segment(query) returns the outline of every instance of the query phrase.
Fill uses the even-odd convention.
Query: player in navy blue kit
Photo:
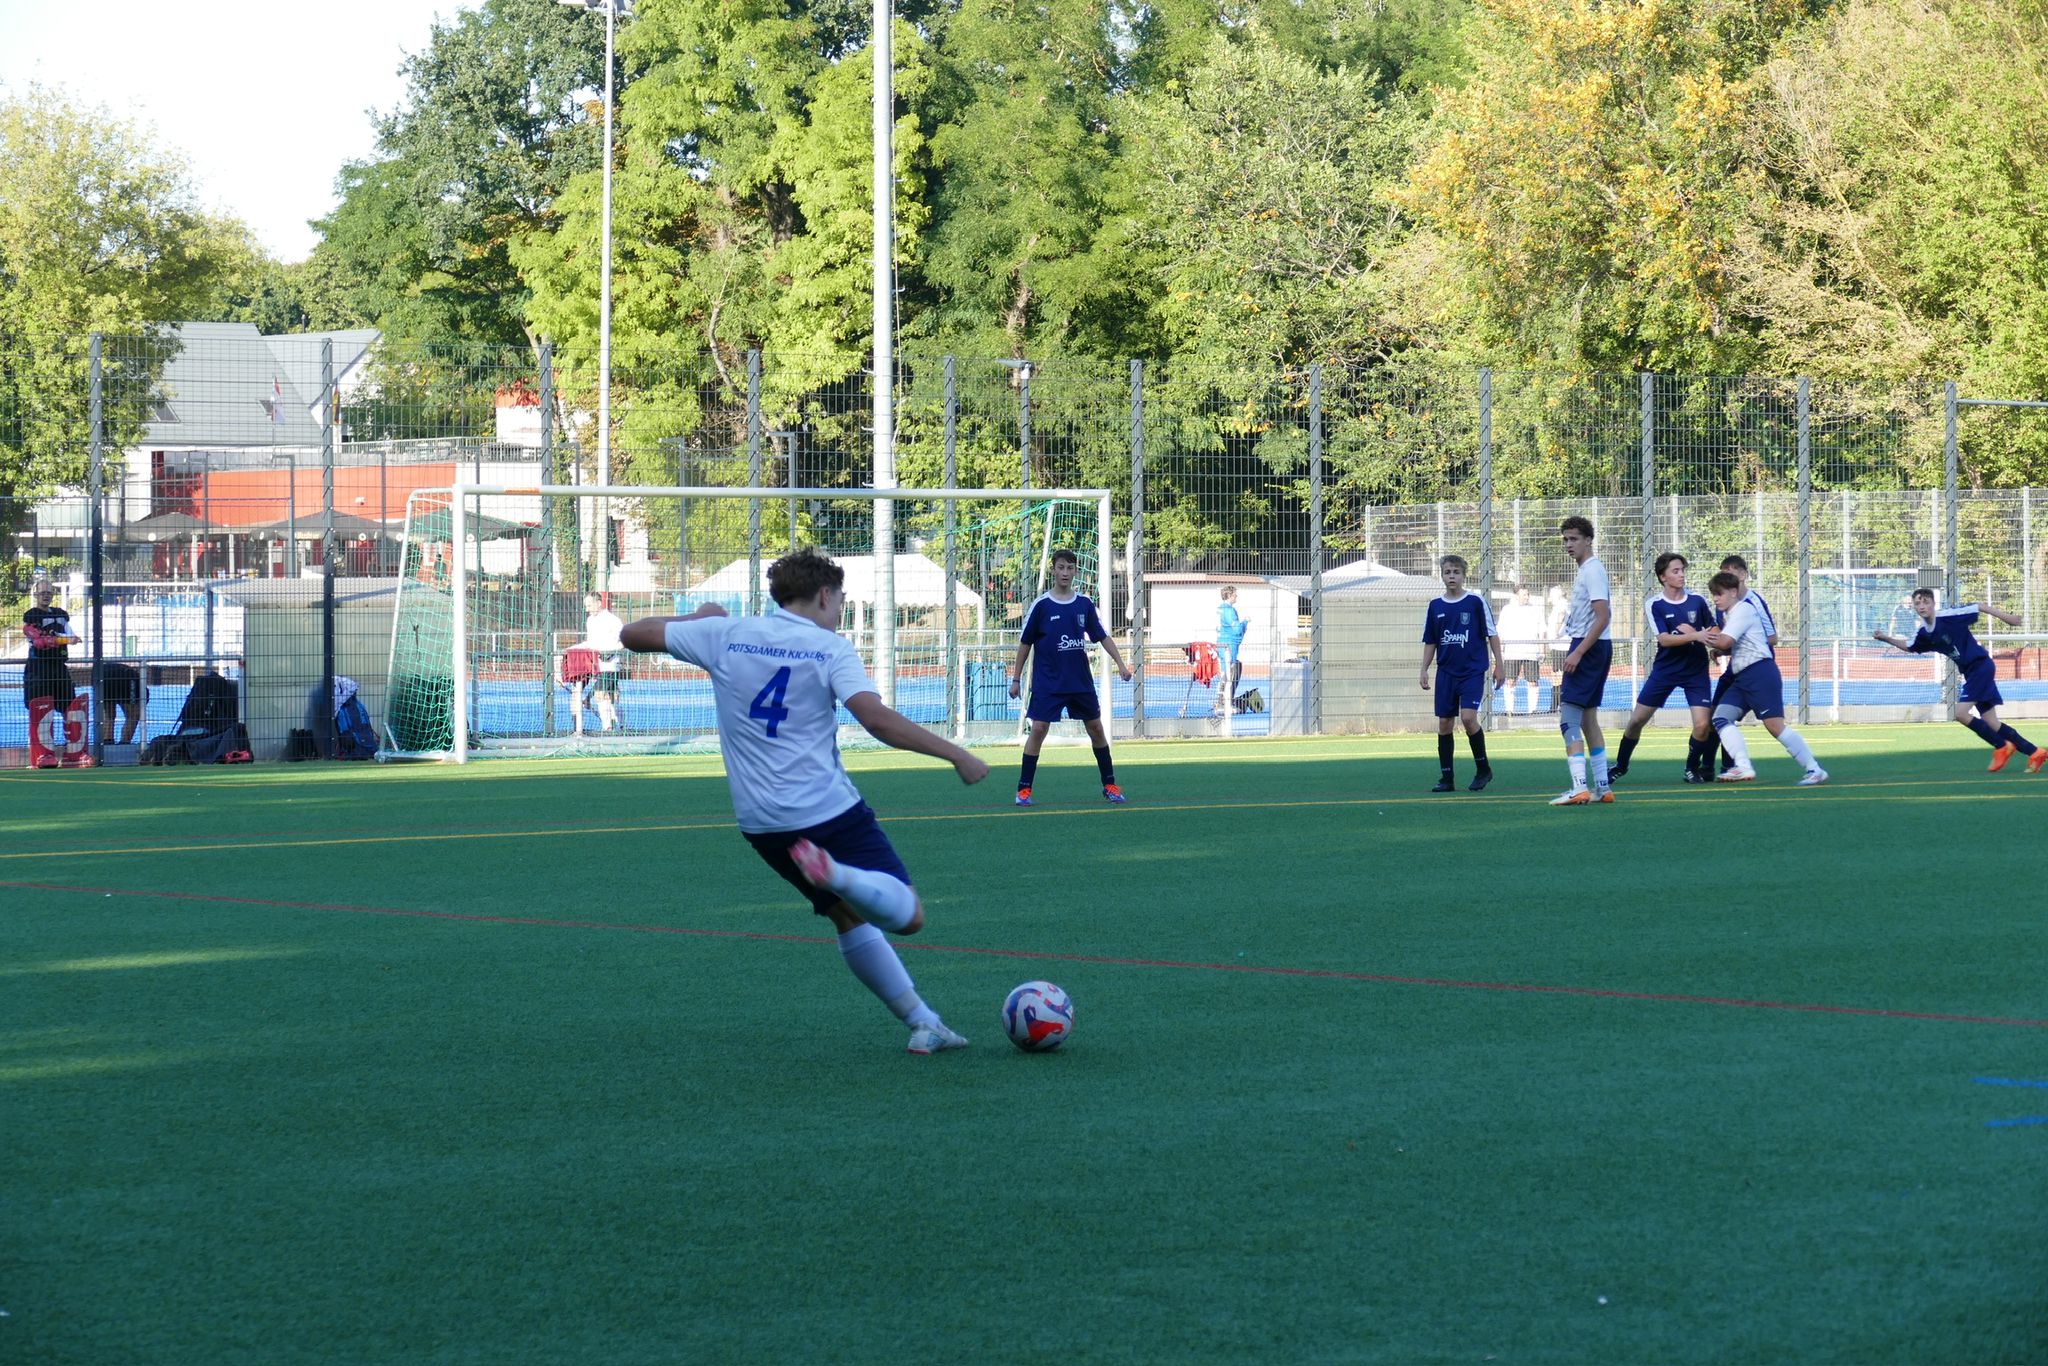
[[[1997,709],[2004,701],[1996,685],[1995,662],[1969,629],[1982,614],[2014,627],[2021,625],[2020,618],[1983,602],[1937,611],[1934,591],[1922,587],[1912,594],[1912,603],[1920,622],[1911,641],[1877,630],[1874,639],[1912,653],[1940,653],[1954,661],[1961,683],[1954,719],[1995,748],[1989,771],[2000,772],[2016,753],[2027,756],[2026,772],[2037,774],[2048,761],[2048,750],[2040,749],[1998,718]]]
[[[1445,555],[1439,565],[1446,592],[1426,608],[1420,679],[1421,689],[1429,691],[1431,664],[1437,665],[1434,713],[1439,722],[1438,751],[1441,777],[1433,792],[1455,791],[1453,720],[1462,722],[1477,770],[1469,791],[1485,789],[1493,776],[1486,754],[1485,738],[1478,721],[1478,709],[1487,679],[1487,664],[1491,657],[1493,687],[1505,682],[1505,665],[1499,637],[1489,605],[1478,595],[1465,593],[1464,581],[1468,563],[1460,556]]]
[[[1674,691],[1682,691],[1691,713],[1692,728],[1684,774],[1687,783],[1711,782],[1708,770],[1715,745],[1710,706],[1712,688],[1708,648],[1701,633],[1715,625],[1714,608],[1700,594],[1685,591],[1687,560],[1677,552],[1666,552],[1657,558],[1654,568],[1662,590],[1646,601],[1646,619],[1658,646],[1652,667],[1641,688],[1609,775],[1611,781],[1624,776],[1646,725]]]
[[[1037,760],[1050,727],[1062,714],[1085,723],[1098,767],[1104,798],[1118,805],[1126,800],[1115,780],[1110,745],[1089,663],[1088,642],[1100,643],[1126,682],[1133,673],[1104,627],[1092,601],[1072,588],[1079,561],[1072,550],[1058,549],[1051,555],[1052,590],[1036,600],[1027,613],[1010,677],[1010,697],[1019,697],[1026,658],[1031,657],[1032,683],[1027,713],[1031,728],[1024,744],[1015,804],[1031,806]]]

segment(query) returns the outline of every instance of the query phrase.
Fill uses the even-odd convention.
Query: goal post
[[[1025,609],[1046,585],[1051,551],[1070,548],[1082,563],[1076,586],[1109,609],[1115,598],[1111,492],[1084,488],[904,489],[462,483],[410,495],[394,613],[385,730],[392,755],[467,760],[477,754],[644,753],[713,747],[716,733],[708,680],[667,657],[594,654],[587,647],[583,592],[596,591],[587,556],[601,547],[611,570],[603,605],[621,618],[683,614],[711,601],[736,614],[768,610],[765,568],[794,545],[813,545],[847,567],[847,619],[843,624],[892,706],[958,741],[1014,739],[1022,704],[1007,699],[1007,665]],[[872,506],[891,503],[897,543],[894,554],[877,554]],[[1105,652],[1097,652],[1100,683],[1111,686]],[[861,744],[865,735],[847,730],[843,742]],[[589,714],[595,698],[604,728]]]

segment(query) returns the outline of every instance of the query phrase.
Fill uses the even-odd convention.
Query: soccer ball
[[[1020,984],[1009,993],[1002,1010],[1003,1027],[1010,1039],[1019,1049],[1029,1052],[1044,1052],[1059,1048],[1071,1033],[1074,1022],[1074,1010],[1067,993],[1057,985],[1042,979]]]

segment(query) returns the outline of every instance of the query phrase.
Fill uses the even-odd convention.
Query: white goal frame
[[[450,539],[457,548],[451,569],[451,760],[462,765],[470,757],[470,668],[467,648],[469,579],[468,556],[459,550],[466,542],[469,500],[484,497],[569,497],[577,499],[680,499],[757,500],[767,503],[864,500],[881,505],[902,501],[931,502],[1070,501],[1095,503],[1099,602],[1105,606],[1115,601],[1111,525],[1113,493],[1109,490],[1080,488],[802,488],[759,486],[655,486],[600,484],[513,485],[465,482],[446,486],[450,499]],[[886,705],[895,704],[895,562],[893,553],[876,553],[876,631],[873,670]],[[1106,652],[1098,653],[1099,686],[1107,688],[1110,676]]]

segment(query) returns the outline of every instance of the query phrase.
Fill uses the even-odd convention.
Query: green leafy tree
[[[169,347],[157,324],[196,316],[210,307],[257,254],[245,226],[204,212],[189,170],[178,157],[152,144],[141,130],[101,109],[77,109],[55,91],[33,86],[0,102],[0,519],[9,531],[22,522],[34,501],[85,479],[89,462],[87,338],[94,330],[111,334],[104,368],[108,448],[117,450],[138,429],[147,396]]]
[[[400,107],[378,119],[379,156],[342,170],[340,206],[320,224],[323,239],[314,254],[309,315],[318,326],[371,319],[388,332],[411,339],[530,345],[538,338],[525,324],[529,289],[512,256],[521,240],[550,233],[558,226],[557,198],[571,177],[599,164],[599,107],[586,97],[603,83],[603,25],[552,0],[487,0],[434,27],[428,46],[405,62],[408,90]]]
[[[1474,353],[1500,359],[1557,361],[1593,369],[1725,372],[1745,370],[1757,353],[1752,331],[1730,313],[1729,254],[1765,185],[1740,136],[1756,105],[1758,70],[1778,37],[1805,12],[1800,0],[1640,0],[1614,5],[1556,5],[1547,0],[1483,0],[1483,14],[1469,29],[1474,75],[1462,89],[1441,94],[1428,149],[1415,165],[1403,201],[1439,239],[1432,312]]]
[[[2048,7],[2036,0],[1859,1],[1833,12],[1822,30],[1770,63],[1760,117],[1745,131],[1773,186],[1735,252],[1736,304],[1761,332],[1775,367],[1840,378],[1954,377],[1968,395],[2037,398],[2048,393],[2048,227]],[[2048,428],[2033,415],[1971,412],[1964,431],[1965,478],[1987,484],[2039,483],[2048,476]],[[1906,454],[1924,477],[1937,473],[1939,446],[1925,438]]]

